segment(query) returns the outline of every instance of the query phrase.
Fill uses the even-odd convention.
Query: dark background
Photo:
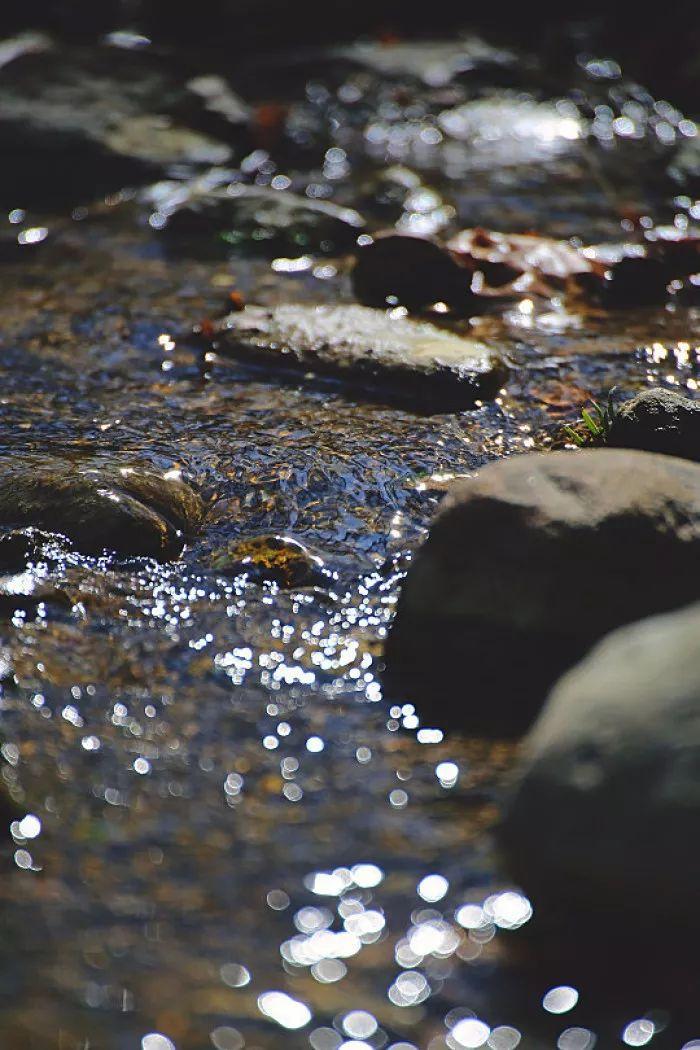
[[[664,92],[691,109],[698,109],[700,70],[700,4],[695,0],[650,5],[626,0],[616,3],[595,0],[582,4],[556,3],[550,0],[514,3],[473,3],[456,0],[287,0],[174,0],[75,0],[71,4],[58,0],[11,1],[2,12],[3,35],[27,28],[45,29],[70,38],[90,37],[119,27],[139,30],[158,42],[189,43],[194,47],[228,51],[232,55],[255,48],[263,50],[340,40],[357,34],[444,36],[454,27],[487,30],[504,41],[511,39],[521,45],[536,44],[540,55],[549,48],[552,62],[561,61],[563,32],[570,41],[578,22],[590,40],[591,29],[598,44],[626,64],[629,73],[657,92]]]

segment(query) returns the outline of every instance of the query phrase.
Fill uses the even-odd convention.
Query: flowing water
[[[499,866],[491,834],[514,745],[443,734],[428,709],[416,711],[406,696],[383,696],[377,666],[410,549],[424,534],[446,483],[498,456],[550,446],[588,398],[663,383],[694,392],[700,375],[698,311],[682,304],[606,312],[531,296],[495,304],[461,326],[499,346],[513,368],[497,400],[458,414],[419,415],[379,403],[329,380],[274,375],[214,357],[203,364],[192,326],[225,313],[231,290],[253,303],[353,301],[346,260],[330,256],[271,257],[257,238],[216,254],[170,240],[138,193],[115,193],[95,204],[38,209],[4,224],[5,245],[32,231],[2,262],[0,453],[117,454],[183,475],[208,502],[206,526],[174,564],[61,554],[37,571],[70,599],[7,618],[1,626],[3,776],[18,809],[12,837],[3,838],[0,914],[0,1046],[5,1050],[272,1050],[383,1050],[540,1047],[680,1046],[700,1034],[693,970],[645,944],[629,947],[630,976],[604,967],[615,915],[601,915],[593,952],[571,939],[563,951],[529,946],[530,902]],[[479,225],[600,241],[627,237],[637,218],[686,230],[697,206],[673,159],[697,131],[688,117],[621,79],[612,59],[565,61],[553,72],[532,59],[472,42],[476,73],[453,67],[451,45],[376,45],[241,64],[232,82],[258,114],[258,142],[231,162],[236,178],[333,199],[362,211],[373,229],[393,224],[422,234]],[[212,570],[213,553],[230,541],[263,533],[290,535],[320,551],[333,578],[327,587],[287,590]],[[382,194],[377,173],[398,164],[420,178],[406,205]],[[454,687],[468,709],[490,701],[470,691],[469,666],[454,667]]]

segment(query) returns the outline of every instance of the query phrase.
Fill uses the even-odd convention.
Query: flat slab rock
[[[161,474],[149,467],[122,462],[91,460],[79,462],[48,456],[23,455],[0,460],[0,526],[31,526],[60,533],[71,539],[79,550],[89,554],[100,554],[106,550],[125,556],[148,556],[166,560],[177,557],[187,538],[200,524],[204,512],[200,498],[174,471]]]
[[[437,412],[456,410],[473,405],[476,399],[494,397],[508,372],[504,362],[490,347],[478,340],[452,333],[429,322],[413,320],[395,313],[355,305],[321,306],[288,304],[270,308],[251,306],[224,319],[218,333],[217,352],[247,358],[274,367],[291,368],[339,377],[353,382],[376,387],[391,401],[408,398]]]

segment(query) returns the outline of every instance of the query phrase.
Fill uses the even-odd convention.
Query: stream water
[[[498,345],[513,367],[497,400],[458,414],[419,415],[370,401],[330,380],[279,376],[215,357],[203,369],[193,326],[223,313],[232,289],[254,303],[352,301],[347,262],[343,258],[267,253],[259,237],[215,253],[171,241],[137,192],[51,205],[2,221],[5,245],[33,230],[2,262],[0,454],[125,455],[163,471],[178,469],[208,501],[206,527],[174,564],[62,555],[42,571],[71,600],[7,618],[0,626],[2,685],[2,773],[20,820],[3,840],[0,888],[0,1046],[5,1050],[303,1050],[440,1050],[638,1046],[679,1047],[700,1036],[695,973],[646,945],[630,947],[630,974],[605,971],[606,941],[616,917],[601,916],[597,953],[569,941],[565,952],[528,947],[529,901],[499,866],[490,833],[513,744],[449,734],[404,696],[382,696],[377,665],[410,549],[425,532],[446,483],[496,457],[551,445],[588,399],[660,384],[697,390],[700,344],[698,311],[683,304],[605,311],[527,297],[493,305],[462,326]],[[699,208],[674,158],[698,131],[690,118],[623,80],[612,58],[561,60],[559,69],[471,42],[475,73],[452,65],[450,45],[375,45],[239,64],[232,85],[258,113],[258,140],[230,161],[234,177],[355,206],[370,224],[429,234],[476,225],[597,241],[628,237],[633,216],[685,230]],[[325,590],[287,591],[212,571],[212,554],[229,541],[263,533],[290,535],[320,551],[335,579]],[[421,179],[406,205],[382,190],[378,173],[399,165]],[[489,704],[489,696],[471,696],[469,666],[454,666],[454,683],[467,705]]]

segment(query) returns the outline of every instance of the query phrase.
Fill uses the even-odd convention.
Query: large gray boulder
[[[665,915],[696,925],[700,922],[697,899],[700,871],[700,603],[676,612],[647,619],[615,631],[557,683],[540,717],[525,741],[516,780],[499,834],[513,872],[533,900],[551,906],[567,902],[658,920]]]
[[[609,630],[648,615],[673,609],[700,597],[700,466],[683,460],[635,451],[601,449],[516,456],[486,466],[477,477],[456,485],[446,496],[426,540],[410,567],[387,642],[385,684],[388,691],[421,701],[423,715],[443,726],[498,735],[521,732],[532,722],[553,682]]]

